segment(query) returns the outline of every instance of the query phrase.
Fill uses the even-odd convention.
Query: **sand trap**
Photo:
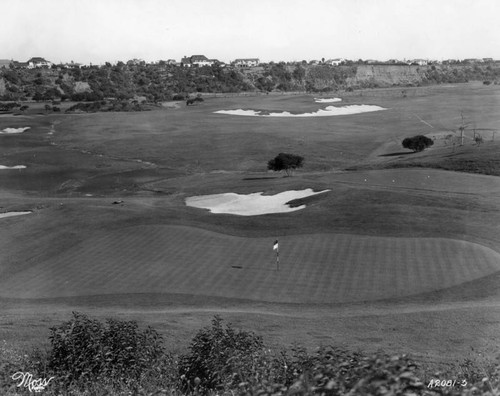
[[[324,109],[320,109],[315,112],[309,113],[293,114],[286,111],[278,113],[261,114],[261,111],[237,109],[238,110],[219,110],[214,113],[233,115],[244,116],[277,117],[312,117],[331,116],[350,115],[354,114],[386,110],[385,108],[374,105],[349,105],[340,107],[332,106],[328,106]]]
[[[10,212],[0,213],[0,218],[3,218],[15,216],[24,215],[32,213],[31,211],[16,211],[14,212]]]
[[[339,102],[343,100],[340,98],[314,98],[314,101],[317,103],[328,103]]]
[[[24,165],[20,165],[10,166],[10,167],[8,166],[0,165],[0,170],[5,169],[24,169],[27,167]]]
[[[22,133],[31,128],[29,127],[23,127],[21,128],[6,128],[0,131],[0,134],[17,134]]]
[[[222,213],[246,216],[251,216],[274,213],[282,213],[295,211],[303,209],[307,206],[305,205],[298,206],[293,208],[286,204],[293,200],[323,193],[331,190],[315,192],[311,189],[303,190],[292,190],[268,196],[262,196],[263,192],[254,193],[246,195],[242,195],[234,193],[227,193],[211,195],[190,197],[186,199],[186,205],[198,208],[209,209],[211,213]]]
[[[261,112],[262,111],[249,110],[237,109],[235,110],[225,110],[215,111],[215,113],[231,115],[246,116],[265,116],[260,114]]]

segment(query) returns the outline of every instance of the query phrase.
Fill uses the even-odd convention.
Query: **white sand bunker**
[[[328,103],[339,102],[343,100],[340,98],[314,98],[314,101],[317,103]]]
[[[186,199],[186,205],[198,208],[209,209],[211,213],[222,213],[246,216],[250,216],[274,213],[282,213],[295,211],[303,209],[307,206],[303,205],[295,207],[290,207],[287,203],[293,200],[323,193],[331,190],[315,192],[311,189],[303,190],[292,190],[268,196],[262,196],[262,192],[254,193],[246,195],[242,195],[234,193],[228,193],[190,197]]]
[[[25,165],[21,165],[9,166],[0,165],[0,170],[5,169],[25,169],[26,167]]]
[[[347,106],[342,106],[338,107],[334,106],[328,106],[324,109],[320,109],[315,112],[309,113],[293,114],[286,111],[278,113],[261,114],[261,111],[237,109],[238,110],[219,110],[214,113],[233,115],[246,116],[275,117],[310,117],[333,116],[350,115],[354,114],[386,110],[385,108],[374,105],[349,105]]]
[[[31,128],[29,127],[22,127],[20,128],[6,128],[0,131],[0,134],[17,134],[22,133]]]
[[[10,212],[0,213],[0,218],[3,218],[15,216],[24,215],[32,213],[31,211],[13,211],[15,212]]]

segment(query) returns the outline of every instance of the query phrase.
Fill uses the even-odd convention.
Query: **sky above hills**
[[[487,57],[500,59],[500,0],[15,0],[0,0],[2,20],[0,24],[0,59],[11,59],[25,61],[34,56],[41,56],[53,62],[105,63],[138,58],[150,61],[173,59],[198,54],[228,62],[237,58],[258,58],[262,61],[284,61],[340,58],[353,59],[457,59]]]

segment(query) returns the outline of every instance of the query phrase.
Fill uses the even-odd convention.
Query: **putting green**
[[[245,238],[225,235],[189,227],[161,225],[131,227],[93,237],[47,261],[41,262],[25,271],[8,276],[0,281],[0,297],[37,298],[120,293],[178,293],[227,297],[279,302],[330,303],[362,301],[404,296],[441,289],[486,276],[500,270],[500,254],[488,248],[469,242],[440,238],[403,238],[334,234],[294,235],[280,238],[280,271],[276,270],[275,253],[272,249],[274,238]]]

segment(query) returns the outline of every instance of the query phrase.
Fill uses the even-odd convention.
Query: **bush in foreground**
[[[310,353],[300,346],[287,350],[274,351],[266,347],[261,337],[252,332],[236,330],[230,325],[224,325],[221,317],[214,317],[211,326],[200,329],[191,342],[187,353],[177,359],[164,351],[162,338],[151,327],[141,331],[135,322],[108,319],[105,323],[74,312],[71,320],[51,329],[51,350],[45,353],[36,351],[30,355],[15,353],[0,343],[0,393],[7,395],[26,395],[30,392],[25,388],[17,388],[10,375],[17,371],[31,372],[34,378],[55,378],[43,392],[46,396],[65,395],[244,395],[436,395],[500,395],[499,379],[500,365],[482,366],[468,359],[453,370],[437,372],[418,366],[407,356],[392,356],[381,353],[367,355],[332,347],[322,347]],[[465,386],[458,380],[456,386],[446,386],[446,379],[466,380]]]
[[[137,323],[133,321],[121,321],[114,319],[108,319],[103,323],[79,313],[73,313],[73,318],[67,322],[50,329],[51,350],[47,357],[47,368],[53,376],[63,380],[66,386],[79,385],[95,382],[135,386],[142,378],[161,366],[165,356],[162,338],[155,330],[149,327],[144,330],[139,330]]]
[[[249,374],[246,365],[258,352],[265,347],[261,337],[251,332],[237,331],[230,325],[223,326],[221,317],[216,316],[212,322],[212,326],[200,329],[191,342],[189,349],[189,353],[181,357],[180,361],[179,372],[186,385],[186,389],[197,387],[208,389],[213,389],[231,384],[233,380]]]

